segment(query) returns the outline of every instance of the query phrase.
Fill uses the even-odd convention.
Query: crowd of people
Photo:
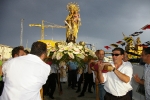
[[[56,61],[48,57],[47,56],[47,47],[45,43],[37,41],[33,43],[30,52],[26,50],[21,46],[13,48],[12,53],[12,58],[8,59],[4,64],[0,59],[0,100],[44,100],[44,96],[48,96],[52,99],[54,99],[54,95],[57,85],[59,90],[60,95],[63,94],[62,83],[68,83],[68,88],[74,89],[76,93],[81,93],[77,96],[82,98],[87,90],[90,94],[96,91],[96,100],[132,100],[132,87],[131,83],[132,77],[136,82],[145,86],[145,99],[150,100],[150,83],[149,85],[150,77],[149,73],[150,69],[150,47],[144,48],[141,56],[142,60],[146,63],[144,69],[144,78],[140,79],[138,75],[133,75],[133,66],[129,61],[127,53],[121,48],[117,47],[112,50],[112,62],[106,62],[104,58],[105,56],[105,50],[97,50],[95,53],[98,59],[85,59],[84,62],[85,67],[83,68],[79,67],[77,62],[70,58],[69,62],[62,62],[56,65]]]

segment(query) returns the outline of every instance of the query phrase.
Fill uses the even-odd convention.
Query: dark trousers
[[[81,85],[83,81],[84,77],[84,73],[82,73],[78,81],[78,89],[76,90],[80,91],[81,89]]]
[[[48,94],[49,96],[53,96],[54,93],[56,88],[56,75],[57,74],[53,73],[51,74],[50,74],[47,81],[46,82],[46,83],[43,87],[43,94],[46,95]]]
[[[126,95],[117,97],[118,96],[113,96],[113,95],[107,92],[106,93],[104,99],[105,100],[131,100],[131,99],[128,93]]]
[[[53,96],[54,93],[56,88],[56,73],[52,73],[49,78],[51,79],[49,79],[50,81],[50,86],[49,84],[50,88],[50,91],[49,96]]]
[[[104,95],[105,97],[106,92],[104,88],[104,84],[100,84],[98,85],[99,87],[99,94],[100,100],[104,100]]]
[[[132,90],[128,92],[130,96],[131,100],[132,100]]]
[[[0,97],[3,91],[4,86],[4,82],[2,81],[0,81]]]
[[[45,84],[43,86],[43,95],[48,95],[49,91],[49,86],[50,82],[49,79],[50,75],[49,75],[47,80]]]
[[[68,86],[71,86],[71,88],[74,88],[76,84],[77,80],[77,71],[75,70],[72,70],[68,71]]]
[[[90,73],[85,73],[84,76],[85,80],[84,81],[83,88],[81,94],[85,95],[84,94],[86,91],[88,86],[88,91],[91,91],[92,85],[94,84],[93,79],[93,73],[89,74]]]

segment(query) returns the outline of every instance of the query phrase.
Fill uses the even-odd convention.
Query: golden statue
[[[75,40],[76,41],[79,28],[80,24],[81,26],[81,21],[79,12],[80,10],[78,5],[76,4],[78,3],[71,3],[73,2],[69,3],[68,2],[67,9],[69,12],[68,16],[66,18],[65,23],[67,27],[66,30],[66,40],[67,44],[69,42],[74,42],[75,44]]]
[[[140,37],[137,37],[136,42],[137,45],[140,45],[141,43]]]
[[[141,37],[137,37],[135,47],[137,51],[137,54],[140,55],[141,55],[143,48],[141,45],[142,45],[140,38]]]
[[[130,41],[130,43],[129,41],[125,47],[125,49],[127,52],[134,53],[135,53],[135,48],[133,44],[133,41]],[[128,54],[129,59],[132,59],[133,57],[133,55],[132,54]]]

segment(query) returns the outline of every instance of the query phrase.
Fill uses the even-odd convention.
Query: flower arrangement
[[[55,47],[52,47],[48,48],[48,56],[51,57],[54,62],[58,64],[62,61],[67,62],[71,59],[70,58],[73,60],[77,62],[80,67],[84,67],[85,59],[90,58],[90,59],[95,58],[96,58],[95,52],[91,50],[86,47],[85,46],[83,42],[78,43],[80,44],[69,42],[71,43],[61,42],[57,42],[55,45]]]

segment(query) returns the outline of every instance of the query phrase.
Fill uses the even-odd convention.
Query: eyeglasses
[[[112,54],[112,56],[118,56],[122,54],[120,54]]]

